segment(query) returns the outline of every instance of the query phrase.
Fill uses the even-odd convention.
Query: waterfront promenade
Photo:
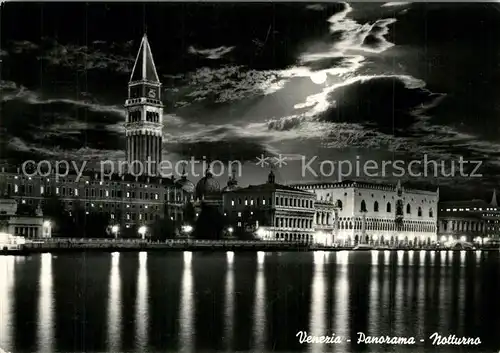
[[[173,239],[162,242],[156,242],[147,240],[135,239],[88,239],[66,238],[53,238],[34,241],[29,241],[24,245],[22,250],[8,251],[0,251],[0,254],[15,253],[24,253],[28,254],[32,253],[55,252],[94,251],[329,251],[352,250],[357,248],[353,246],[339,246],[335,244],[331,246],[326,246],[317,244],[277,241],[241,240],[206,240],[184,239]],[[375,246],[359,249],[360,251],[365,250],[430,250],[434,251],[445,250],[451,250],[434,245],[425,247],[410,247],[406,246],[380,247]],[[498,248],[493,249],[491,248],[481,247],[476,250],[493,250],[498,251]]]

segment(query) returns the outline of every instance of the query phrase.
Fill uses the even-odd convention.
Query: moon
[[[310,77],[311,77],[311,81],[318,85],[324,84],[327,78],[326,72],[322,71],[321,71],[313,73]]]

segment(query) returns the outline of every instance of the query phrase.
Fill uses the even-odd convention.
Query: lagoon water
[[[44,254],[26,257],[0,256],[0,348],[13,353],[30,352],[240,352],[244,351],[261,352],[433,352],[498,352],[500,348],[500,254],[496,252],[463,252],[377,251],[355,252],[342,251],[329,253],[318,252],[312,253],[182,253],[116,253]],[[373,336],[394,336],[415,337],[415,345],[376,345],[356,344],[357,332]],[[428,337],[433,333],[480,338],[482,344],[475,346],[433,345]],[[301,344],[296,336],[300,330],[316,336],[335,334],[343,339],[341,344]]]

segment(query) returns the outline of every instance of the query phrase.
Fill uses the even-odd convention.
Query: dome
[[[184,191],[192,194],[194,191],[195,187],[194,183],[193,183],[185,177],[183,176],[180,180],[176,181],[176,185],[181,188]]]
[[[214,179],[212,174],[208,170],[204,177],[199,180],[196,186],[195,193],[195,198],[199,199],[215,194],[220,193],[220,186],[216,179]]]

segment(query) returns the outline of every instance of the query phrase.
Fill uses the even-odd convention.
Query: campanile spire
[[[130,83],[134,82],[143,81],[160,84],[152,54],[148,39],[146,33],[145,33],[142,38],[138,53],[135,62],[130,79]]]
[[[125,103],[125,107],[127,110],[127,116],[125,125],[127,145],[126,148],[126,155],[129,167],[129,172],[139,175],[156,175],[158,171],[158,166],[161,161],[162,145],[163,105],[161,101],[161,86],[147,36],[144,34],[141,41],[128,86],[128,98]]]

